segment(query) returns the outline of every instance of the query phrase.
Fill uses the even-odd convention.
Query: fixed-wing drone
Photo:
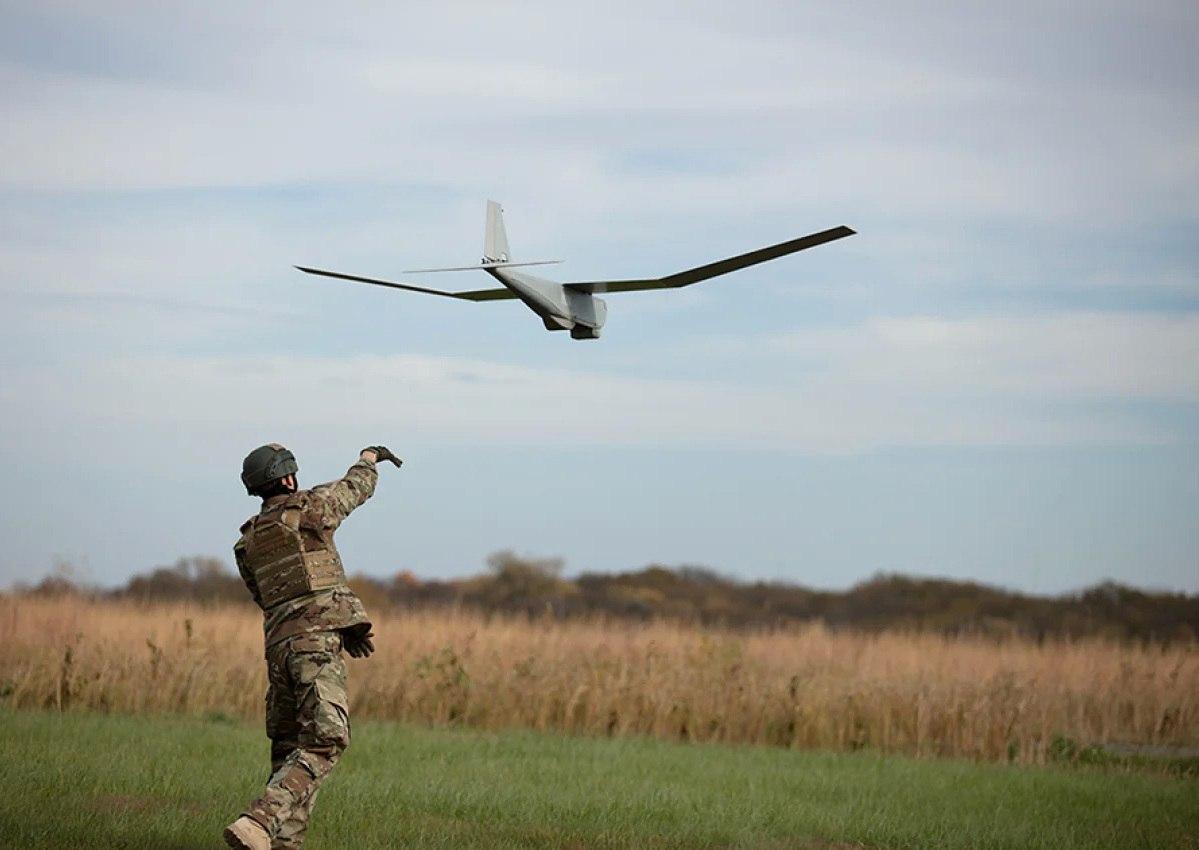
[[[406,270],[411,273],[484,270],[502,284],[503,288],[454,292],[300,266],[295,267],[305,273],[470,301],[520,300],[542,319],[546,329],[552,331],[568,330],[573,339],[598,339],[606,318],[606,303],[595,294],[682,287],[855,234],[855,231],[844,225],[659,278],[559,283],[512,269],[520,267],[555,264],[562,260],[511,261],[500,204],[488,200],[483,259],[479,265],[447,268]]]

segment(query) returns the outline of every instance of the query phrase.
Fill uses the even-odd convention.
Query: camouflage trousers
[[[244,813],[260,823],[272,837],[272,848],[301,848],[319,787],[350,743],[350,731],[346,685],[346,666],[341,654],[342,640],[338,632],[320,632],[290,637],[268,648],[267,657],[269,686],[266,701],[266,730],[271,742],[272,773],[264,792]]]

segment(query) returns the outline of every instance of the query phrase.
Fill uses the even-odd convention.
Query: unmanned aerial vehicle
[[[606,319],[606,304],[596,294],[675,288],[686,286],[852,235],[856,232],[845,226],[836,227],[658,278],[560,283],[514,269],[522,267],[555,264],[562,260],[511,261],[500,204],[488,200],[483,259],[479,265],[445,268],[408,270],[403,273],[443,272],[482,269],[502,284],[502,288],[454,292],[300,266],[295,267],[305,273],[475,302],[519,299],[541,318],[547,331],[569,331],[573,339],[598,339]]]

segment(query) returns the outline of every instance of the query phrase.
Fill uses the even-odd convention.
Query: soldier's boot
[[[266,829],[250,817],[242,815],[224,830],[223,837],[227,845],[234,850],[271,850],[271,839]]]

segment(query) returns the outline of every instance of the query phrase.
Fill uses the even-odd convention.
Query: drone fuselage
[[[599,337],[606,318],[607,309],[604,301],[590,293],[568,289],[559,283],[522,272],[517,272],[507,268],[487,268],[487,272],[512,292],[527,306],[541,318],[547,330],[556,331],[569,331],[574,339],[595,339]]]

